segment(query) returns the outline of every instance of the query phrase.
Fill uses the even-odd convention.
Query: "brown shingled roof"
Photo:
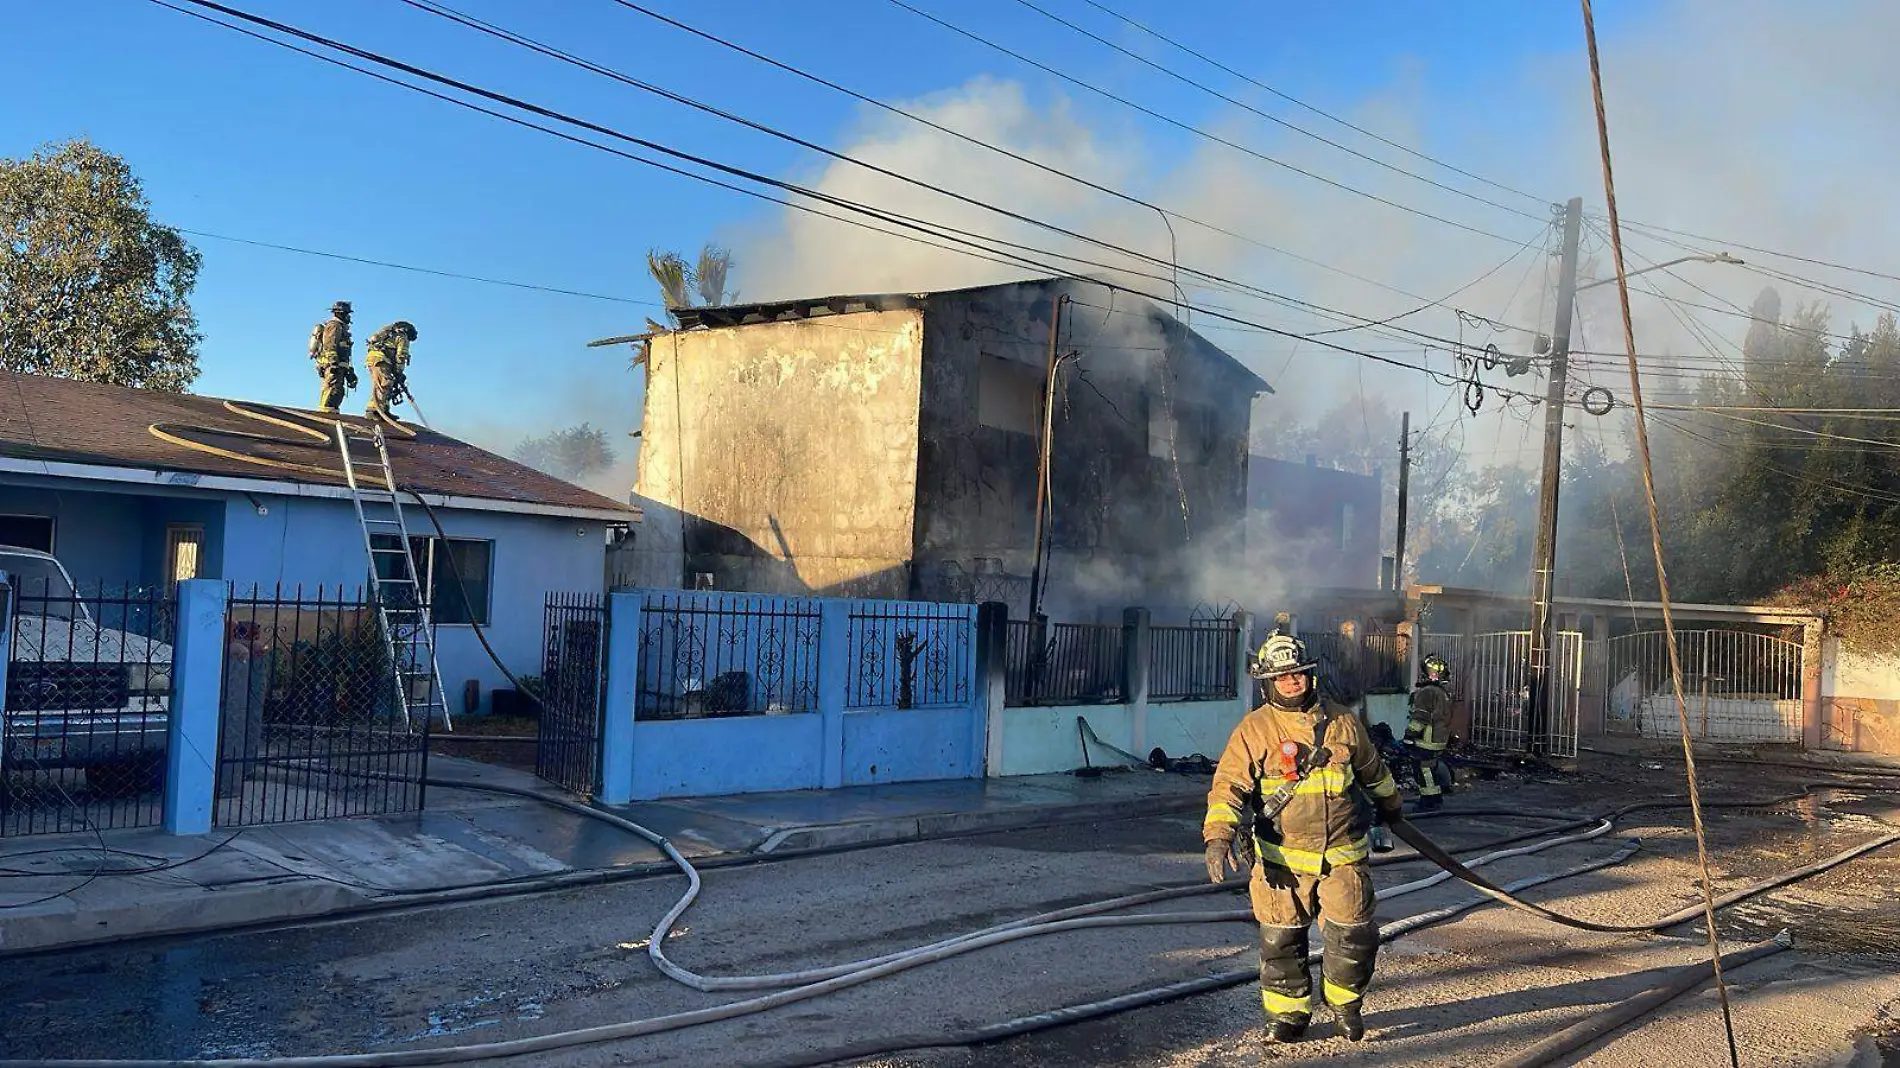
[[[231,410],[221,398],[158,392],[0,371],[0,455],[13,458],[333,485],[343,482],[336,447]],[[618,510],[633,515],[628,506],[445,435],[415,426],[416,437],[388,434],[391,461],[400,483],[427,493],[556,507]],[[230,452],[337,471],[335,476],[266,466],[208,453],[159,438],[148,429],[156,423],[182,437]],[[322,418],[317,413],[248,402],[235,402],[253,411],[303,424]],[[362,416],[344,416],[361,424]]]

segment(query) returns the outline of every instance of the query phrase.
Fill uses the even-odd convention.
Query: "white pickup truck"
[[[4,721],[5,769],[9,770],[83,768],[91,789],[112,792],[147,792],[162,787],[167,739],[172,645],[127,631],[100,625],[65,568],[51,553],[0,545],[0,571],[6,572],[14,593],[10,663],[6,665]]]

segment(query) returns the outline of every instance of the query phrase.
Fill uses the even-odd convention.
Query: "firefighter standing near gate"
[[[1412,760],[1419,786],[1418,810],[1431,811],[1442,806],[1444,793],[1453,788],[1454,780],[1442,756],[1449,744],[1452,709],[1449,666],[1443,657],[1433,654],[1425,657],[1421,665],[1424,678],[1410,696],[1410,715],[1404,737],[1404,743]]]
[[[1353,1042],[1364,1038],[1361,1004],[1371,979],[1379,943],[1368,863],[1370,827],[1402,813],[1398,788],[1359,716],[1320,696],[1316,664],[1297,637],[1277,632],[1269,636],[1254,658],[1252,674],[1266,684],[1266,700],[1232,732],[1215,773],[1203,829],[1207,874],[1220,883],[1229,871],[1251,870],[1250,896],[1261,939],[1261,989],[1269,1042],[1292,1042],[1302,1037],[1311,1019],[1315,993],[1307,961],[1310,925],[1323,920],[1322,996],[1337,1018],[1341,1033]]]

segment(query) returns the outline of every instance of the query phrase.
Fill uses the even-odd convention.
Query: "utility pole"
[[[1400,440],[1400,459],[1398,481],[1397,524],[1393,577],[1393,591],[1402,591],[1407,528],[1410,454],[1409,411],[1402,413],[1402,426]]]
[[[1053,299],[1043,402],[1042,425],[1038,451],[1033,558],[1029,599],[1029,615],[1031,620],[1038,620],[1040,612],[1049,497],[1055,384],[1060,360],[1058,352],[1062,308],[1070,299],[1066,293]]]
[[[1550,702],[1555,682],[1551,653],[1554,637],[1553,595],[1567,367],[1576,292],[1582,199],[1573,197],[1565,207],[1564,239],[1545,402],[1545,427],[1538,517],[1531,574],[1532,605],[1528,663],[1530,699],[1526,741],[1531,754],[1541,756],[1547,751],[1550,722]]]

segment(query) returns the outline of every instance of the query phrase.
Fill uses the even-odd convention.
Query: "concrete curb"
[[[934,839],[1045,826],[1200,812],[1205,803],[1203,796],[1145,798],[1044,808],[932,814],[780,829],[768,836],[753,852],[763,854]]]
[[[237,886],[229,886],[169,902],[150,901],[111,907],[16,915],[0,919],[0,957],[169,935],[185,934],[314,918],[357,909],[373,899],[349,888],[303,876],[285,876]]]
[[[612,868],[574,869],[532,879],[516,879],[397,895],[371,895],[312,876],[289,876],[209,889],[171,900],[145,900],[135,906],[8,915],[0,911],[0,958],[150,939],[219,933],[355,917],[673,875],[675,866],[664,860]],[[1195,795],[980,812],[942,813],[780,829],[750,849],[691,857],[696,867],[710,868],[793,859],[806,855],[1009,830],[1201,811],[1204,798]]]

